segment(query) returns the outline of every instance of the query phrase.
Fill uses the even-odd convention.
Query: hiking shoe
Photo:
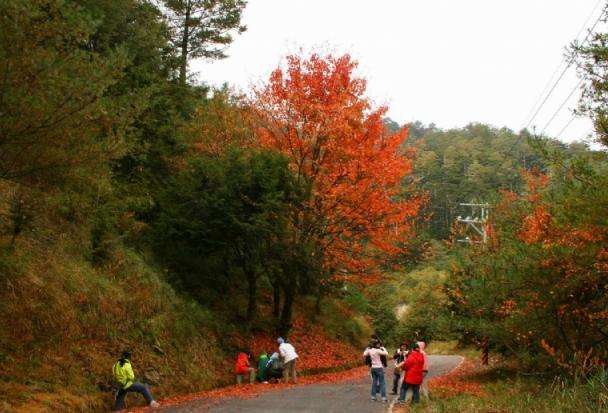
[[[377,401],[378,400],[374,397],[372,397],[371,400],[373,402]]]
[[[152,401],[149,406],[149,407],[154,408],[159,408],[160,406],[160,404],[158,402],[154,401]]]
[[[387,398],[382,398],[382,402],[385,403],[387,403]]]

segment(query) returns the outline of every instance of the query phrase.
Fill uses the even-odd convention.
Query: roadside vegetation
[[[243,95],[228,88],[212,89],[188,71],[192,58],[223,59],[232,40],[247,30],[241,21],[245,1],[47,0],[8,0],[0,4],[0,411],[105,411],[112,402],[111,366],[121,351],[130,348],[137,373],[161,397],[221,387],[232,382],[232,359],[238,350],[266,351],[274,349],[277,335],[287,336],[296,344],[304,374],[337,372],[361,362],[360,353],[373,333],[391,345],[411,338],[428,340],[430,353],[460,353],[472,361],[482,349],[490,352],[490,367],[468,364],[438,386],[432,402],[416,407],[415,411],[600,411],[606,408],[606,365],[608,358],[608,228],[606,84],[607,36],[600,34],[571,50],[586,86],[578,110],[594,119],[600,149],[476,123],[451,131],[424,124],[399,125],[386,117],[388,108],[373,105],[351,55],[290,55],[262,84]],[[461,213],[459,202],[491,202],[488,243],[466,246],[456,240],[464,235],[454,222]]]

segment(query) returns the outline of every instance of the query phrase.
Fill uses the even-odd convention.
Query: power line
[[[557,79],[553,84],[549,91],[536,110],[533,115],[524,128],[527,129],[534,121],[536,117],[551,96],[554,91],[557,87],[559,83],[563,78],[567,71],[575,60],[575,58],[571,57]],[[590,29],[582,44],[586,43],[597,26],[604,16],[608,8],[608,3],[602,10],[602,11]]]
[[[548,90],[552,83],[555,77],[558,73],[564,63],[567,63],[567,57],[564,55],[562,59],[551,76],[546,83],[542,91],[526,116],[525,119],[531,119],[530,117],[537,107],[545,94]],[[598,0],[591,12],[579,30],[575,38],[578,39],[584,30],[587,26],[592,17],[595,13],[597,9],[604,0]]]
[[[583,79],[581,79],[568,95],[562,102],[560,105],[548,121],[543,128],[541,132],[542,136],[546,130],[570,99],[575,92],[579,89],[583,82]]]
[[[562,128],[558,133],[556,136],[559,137],[563,136],[562,135],[568,128],[576,118],[578,116],[574,115],[570,117],[570,119]]]
[[[557,79],[552,85],[539,106],[535,110],[533,115],[522,129],[528,129],[532,124],[539,113],[548,100],[555,89],[564,76],[567,71],[575,60],[573,55],[569,60]],[[589,39],[591,35],[608,10],[608,1],[600,13],[600,14],[589,30],[587,35],[581,43],[582,44],[586,43]],[[599,4],[606,0],[599,0],[597,4],[594,7],[592,12],[579,32],[577,38],[579,37],[590,18],[595,12]],[[507,153],[511,155],[515,148],[520,142],[523,135],[520,131],[520,134]],[[562,61],[552,76],[551,76],[547,86],[550,85],[552,80],[559,71],[560,68],[566,59],[565,55]],[[564,104],[563,102],[558,111],[562,108]],[[544,90],[543,92],[540,96],[544,96]],[[573,93],[575,92],[573,90],[569,96]],[[553,119],[556,115],[554,113]],[[544,88],[546,91],[547,87]]]

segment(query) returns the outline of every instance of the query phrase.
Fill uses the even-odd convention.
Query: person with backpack
[[[370,361],[371,367],[370,371],[372,380],[371,393],[371,400],[376,402],[376,394],[380,392],[383,402],[387,402],[386,393],[385,375],[386,359],[388,353],[378,340],[374,340],[366,350],[364,351],[363,356],[365,359]]]
[[[264,383],[268,383],[266,376],[267,366],[269,358],[266,352],[264,350],[260,355],[258,361],[258,366],[257,375],[256,377],[258,381]]]
[[[242,384],[244,376],[249,376],[249,383],[253,384],[255,380],[255,369],[250,366],[250,360],[252,357],[251,352],[241,352],[237,355],[237,359],[235,363],[236,384]]]
[[[266,365],[266,372],[265,376],[267,381],[279,381],[283,376],[283,365],[280,359],[279,352],[274,352],[269,359]]]
[[[412,346],[411,350],[406,359],[401,363],[401,367],[405,372],[400,392],[399,403],[404,403],[408,388],[411,388],[413,393],[412,399],[412,403],[418,403],[420,400],[420,393],[419,395],[420,386],[423,381],[424,358],[420,351],[420,347],[416,341]]]
[[[284,382],[288,384],[290,377],[295,385],[297,381],[296,362],[298,358],[298,356],[293,345],[289,343],[285,340],[280,337],[276,340],[279,344],[279,353],[283,362],[283,374]]]
[[[401,377],[402,370],[399,366],[405,359],[408,353],[408,343],[403,342],[399,348],[396,351],[393,356],[394,363],[393,380],[392,395],[397,395],[399,382]]]
[[[119,387],[115,399],[114,411],[124,410],[125,406],[125,398],[127,393],[133,392],[142,394],[151,408],[156,408],[160,406],[154,399],[146,385],[135,381],[135,378],[131,363],[131,351],[124,351],[118,361],[113,366],[113,376],[114,380]]]

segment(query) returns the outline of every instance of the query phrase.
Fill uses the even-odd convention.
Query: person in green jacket
[[[258,381],[262,382],[267,383],[266,373],[267,365],[269,358],[266,352],[262,352],[262,353],[259,357],[257,376]]]
[[[148,388],[143,384],[135,381],[134,373],[131,364],[131,355],[130,351],[124,351],[120,359],[113,365],[113,376],[119,387],[119,389],[116,394],[114,410],[116,411],[124,409],[125,396],[129,392],[134,392],[142,394],[150,407],[154,408],[159,407],[159,403],[156,402],[152,396]]]

